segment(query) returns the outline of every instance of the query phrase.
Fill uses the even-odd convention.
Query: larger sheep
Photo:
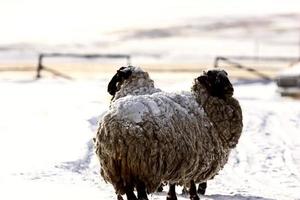
[[[121,75],[113,78],[108,88],[114,96],[109,110],[104,116],[97,133],[95,146],[101,165],[101,174],[103,178],[114,186],[117,194],[126,194],[128,199],[136,199],[133,190],[136,186],[139,199],[147,199],[146,191],[152,194],[162,181],[172,183],[179,183],[187,185],[194,182],[204,182],[214,177],[223,167],[227,162],[230,151],[237,143],[242,131],[242,113],[238,101],[233,98],[233,88],[228,79],[226,72],[216,70],[205,73],[196,79],[192,88],[192,92],[174,93],[161,92],[155,88],[147,73],[138,68],[131,67],[120,69]],[[144,83],[148,87],[143,87]]]

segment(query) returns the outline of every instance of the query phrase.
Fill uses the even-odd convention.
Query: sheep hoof
[[[188,189],[185,187],[183,187],[182,191],[182,195],[188,195],[189,193]]]
[[[167,200],[177,200],[177,197],[175,196],[168,195],[166,199]]]
[[[190,198],[192,200],[199,200],[201,199],[197,196],[199,195],[191,195]]]
[[[197,192],[202,195],[206,194],[205,193],[205,189],[201,189],[199,188]]]
[[[189,198],[192,200],[199,200],[201,199],[197,196],[194,196]]]
[[[123,200],[123,197],[120,195],[118,195],[117,198],[117,200]]]
[[[163,192],[163,184],[161,184],[157,189],[156,191],[159,192]]]
[[[197,192],[198,192],[198,194],[204,195],[206,191],[207,185],[207,183],[205,182],[200,184],[199,184]]]

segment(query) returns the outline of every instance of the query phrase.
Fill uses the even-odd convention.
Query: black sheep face
[[[223,70],[209,70],[208,72],[204,72],[204,74],[203,75],[198,77],[197,80],[198,80],[200,84],[204,85],[207,90],[210,94],[210,95],[224,99],[227,97],[231,97],[233,95],[233,91],[234,91],[233,87],[229,80],[227,72]]]
[[[121,83],[122,85],[122,82],[130,77],[132,73],[132,67],[130,66],[126,67],[121,67],[118,71],[117,69],[117,73],[113,76],[108,85],[108,87],[107,91],[108,91],[110,95],[114,96],[117,91],[119,90],[120,86]]]

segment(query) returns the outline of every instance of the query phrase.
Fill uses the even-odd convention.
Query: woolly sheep
[[[154,86],[153,82],[149,77],[148,73],[145,72],[138,68],[133,69],[132,67],[121,67],[113,77],[109,83],[108,88],[108,92],[113,96],[112,101],[113,101],[121,96],[128,95],[140,95],[149,93],[150,94],[161,91],[160,89],[154,88]],[[135,82],[135,89],[133,89],[131,84],[130,90],[124,90],[122,94],[120,91],[116,97],[115,98],[115,94],[118,89],[125,79],[132,75],[132,71],[136,72],[135,73],[130,79],[135,80],[133,79],[140,80]],[[199,185],[197,192],[200,194],[204,194],[208,183],[204,182],[200,184]],[[171,185],[169,193],[173,193],[173,187],[175,193],[175,188]],[[158,191],[162,191],[163,189],[163,184],[161,184],[161,186],[156,190]],[[184,186],[183,193],[187,193],[188,192],[186,188]],[[101,125],[101,120],[99,123],[99,128]]]
[[[153,193],[161,182],[168,182],[172,185],[176,183],[187,185],[197,183],[204,182],[214,177],[223,167],[227,162],[230,151],[237,143],[242,131],[242,112],[238,102],[233,97],[233,88],[225,71],[211,70],[196,79],[191,92],[173,93],[165,93],[155,88],[147,73],[137,67],[120,68],[118,73],[113,77],[108,87],[108,91],[114,96],[110,105],[110,109],[104,116],[96,136],[95,148],[101,164],[101,176],[113,185],[117,194],[121,195],[126,193],[127,199],[137,199],[132,190],[136,187],[138,194],[138,199],[147,199],[147,193]],[[176,199],[175,193],[167,199]],[[196,194],[190,199],[199,199]]]

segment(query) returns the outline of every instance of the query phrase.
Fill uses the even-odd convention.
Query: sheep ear
[[[112,77],[112,78],[109,83],[108,86],[107,90],[110,95],[114,96],[117,90],[117,84],[120,80],[120,78],[118,72]]]
[[[122,80],[127,79],[131,76],[132,72],[131,67],[121,67],[117,72],[112,78],[108,85],[107,91],[108,91],[110,95],[114,96],[118,89],[117,84],[122,81]]]
[[[211,95],[221,98],[225,99],[225,96],[232,96],[233,92],[233,87],[229,80],[227,76],[228,75],[226,71],[223,70],[219,72],[217,77],[216,75],[216,79],[213,88],[213,94]]]
[[[208,80],[208,76],[207,76],[205,71],[204,75],[199,76],[197,79],[200,84],[204,85],[207,90],[211,89],[210,88],[210,84]]]

